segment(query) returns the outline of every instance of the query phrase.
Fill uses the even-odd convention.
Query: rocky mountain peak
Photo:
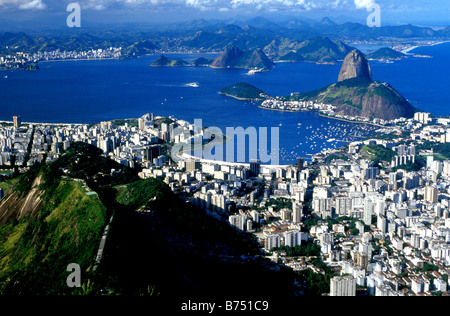
[[[340,82],[349,79],[356,78],[360,78],[365,79],[372,82],[372,75],[371,68],[366,58],[363,53],[355,49],[348,54],[344,60],[339,74],[338,81]]]

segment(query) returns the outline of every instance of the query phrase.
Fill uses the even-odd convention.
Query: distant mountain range
[[[131,58],[163,51],[184,50],[206,52],[222,52],[225,48],[235,46],[246,52],[260,47],[273,61],[281,58],[298,61],[322,62],[326,63],[341,59],[349,52],[342,42],[350,40],[370,41],[382,38],[387,39],[405,40],[422,39],[450,39],[450,27],[436,31],[431,28],[411,25],[387,26],[376,28],[371,28],[363,24],[347,22],[342,24],[338,24],[327,18],[320,21],[307,21],[295,19],[280,23],[276,23],[264,18],[254,18],[246,21],[233,20],[228,22],[199,20],[161,26],[152,26],[136,29],[110,29],[102,31],[85,29],[60,32],[50,31],[39,34],[12,33],[10,32],[0,33],[0,50],[2,54],[21,51],[31,53],[56,50],[79,51],[93,49],[105,49],[111,47],[122,47],[122,54],[124,58]],[[318,42],[327,47],[329,51],[316,55],[311,53]],[[320,43],[328,38],[331,42],[326,44]]]

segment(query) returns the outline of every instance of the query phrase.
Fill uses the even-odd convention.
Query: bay
[[[229,98],[217,93],[223,87],[239,82],[247,82],[263,90],[272,96],[287,95],[293,92],[304,92],[323,87],[336,81],[341,65],[318,65],[306,63],[277,63],[273,71],[248,75],[244,69],[212,69],[208,67],[152,67],[148,66],[159,56],[147,56],[139,59],[124,60],[67,61],[39,63],[40,70],[35,72],[17,71],[3,71],[0,77],[0,120],[12,121],[12,115],[21,115],[24,122],[74,123],[97,123],[101,121],[122,118],[135,118],[147,113],[164,116],[172,116],[192,122],[196,119],[202,119],[203,126],[217,126],[225,132],[226,127],[278,128],[280,136],[280,164],[294,163],[297,157],[307,158],[325,148],[333,148],[347,143],[340,140],[352,141],[373,134],[375,127],[364,124],[357,124],[324,118],[313,112],[295,113],[262,110],[254,104]],[[446,103],[450,96],[448,75],[450,43],[428,47],[422,47],[412,51],[417,54],[429,55],[433,58],[410,58],[390,64],[371,62],[374,79],[388,82],[408,99],[415,107],[433,114],[445,116],[450,115],[450,109]],[[171,58],[180,58],[189,61],[201,56],[211,58],[217,56],[209,54],[167,54]],[[198,83],[198,87],[188,86],[193,82]]]

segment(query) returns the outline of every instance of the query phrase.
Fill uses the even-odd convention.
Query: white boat
[[[9,76],[4,76],[4,79],[7,79],[8,77]]]
[[[249,70],[247,74],[249,75],[253,75],[253,74],[262,72],[265,70],[263,69],[252,69],[250,70]]]
[[[199,83],[197,82],[190,82],[192,83],[187,83],[186,86],[193,87],[199,87]]]

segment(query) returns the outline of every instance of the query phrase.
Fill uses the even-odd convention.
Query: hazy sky
[[[64,24],[67,15],[66,8],[69,3],[78,2],[82,9],[82,19],[90,25],[106,23],[113,24],[138,22],[155,23],[181,21],[202,18],[208,19],[217,18],[222,19],[238,16],[242,18],[258,16],[262,16],[276,20],[287,16],[292,17],[316,19],[326,17],[334,18],[342,22],[347,21],[362,22],[369,14],[365,8],[372,3],[378,3],[381,7],[383,25],[410,24],[433,26],[450,26],[450,0],[305,0],[81,0],[77,1],[65,0],[0,0],[0,22],[21,24],[32,21],[50,26],[53,23]]]

